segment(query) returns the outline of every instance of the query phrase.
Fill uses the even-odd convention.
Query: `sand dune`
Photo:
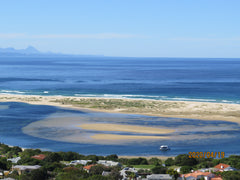
[[[227,104],[221,103],[199,102],[177,101],[148,100],[123,99],[95,98],[77,97],[55,96],[47,96],[25,95],[0,94],[0,102],[23,102],[32,104],[47,105],[58,106],[66,108],[83,109],[90,109],[96,111],[109,112],[114,113],[120,113],[139,114],[153,116],[169,117],[184,118],[192,119],[211,120],[219,120],[240,123],[240,104]]]

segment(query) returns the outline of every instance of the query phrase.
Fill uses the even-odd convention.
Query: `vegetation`
[[[83,155],[73,152],[56,152],[42,151],[38,149],[27,149],[24,151],[19,147],[10,147],[4,144],[0,144],[0,169],[5,170],[11,170],[12,165],[16,165],[6,159],[21,156],[21,159],[17,164],[22,165],[40,165],[41,168],[28,172],[22,173],[21,175],[16,171],[14,171],[6,177],[11,177],[15,179],[34,180],[46,180],[48,179],[65,180],[116,180],[121,179],[120,172],[121,168],[117,166],[115,167],[108,167],[101,165],[96,165],[97,160],[110,160],[120,162],[124,166],[137,168],[139,173],[144,177],[148,174],[154,173],[155,174],[170,174],[175,180],[180,175],[171,167],[181,167],[181,173],[188,173],[192,170],[203,168],[213,167],[220,163],[228,164],[235,168],[240,169],[240,156],[234,155],[221,159],[206,158],[198,159],[191,158],[187,155],[179,155],[174,158],[168,158],[163,162],[157,158],[146,159],[141,157],[128,159],[126,158],[120,158],[115,154],[107,156]],[[92,160],[91,164],[95,164],[88,172],[83,169],[83,165],[66,165],[66,163],[76,159],[87,160]],[[232,171],[228,172],[217,172],[216,174],[221,176],[224,180],[234,180],[240,179],[240,171]],[[33,155],[45,154],[45,159],[41,160],[32,158]],[[128,177],[133,179],[137,176],[134,172],[126,171]],[[101,175],[103,171],[108,172],[106,176]]]

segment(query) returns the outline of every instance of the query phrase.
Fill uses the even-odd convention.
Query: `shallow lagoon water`
[[[20,146],[26,148],[39,148],[44,150],[59,151],[74,151],[83,154],[89,154],[106,155],[110,154],[127,155],[157,155],[161,156],[164,155],[169,156],[192,152],[212,151],[217,152],[224,152],[227,154],[239,154],[240,150],[240,143],[238,138],[240,135],[240,126],[235,123],[220,121],[214,121],[198,120],[171,118],[154,117],[148,116],[125,114],[116,114],[86,111],[79,111],[59,108],[51,106],[39,105],[33,105],[22,103],[11,102],[9,103],[0,103],[0,107],[9,107],[0,109],[0,122],[1,126],[0,137],[0,142],[7,143],[5,144]],[[52,118],[61,118],[70,119],[77,117],[87,122],[91,121],[92,123],[103,122],[107,123],[111,122],[129,125],[159,126],[177,130],[170,135],[171,139],[163,140],[145,141],[143,144],[137,141],[129,143],[109,144],[108,145],[100,143],[87,143],[87,141],[80,143],[74,143],[61,141],[61,137],[65,136],[62,132],[58,133],[49,129],[42,132],[47,136],[56,137],[60,140],[52,140],[44,138],[36,137],[23,133],[22,129],[32,123],[39,122],[43,122]],[[171,151],[165,152],[159,151],[159,146],[163,144],[167,144],[171,147]],[[68,134],[67,129],[71,132],[72,129],[77,129],[73,124],[69,124],[69,127],[64,128],[64,132]],[[117,132],[117,134],[124,134],[121,132]],[[125,132],[125,134],[133,134],[131,133]],[[174,138],[178,136],[178,140]],[[90,132],[93,133],[100,133],[98,132]]]

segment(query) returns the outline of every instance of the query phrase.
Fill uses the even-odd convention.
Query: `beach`
[[[56,106],[64,108],[69,108],[79,110],[87,109],[95,111],[114,113],[137,114],[143,115],[164,117],[183,118],[190,119],[213,120],[227,121],[231,122],[240,123],[240,104],[215,103],[209,102],[176,101],[150,100],[123,99],[97,98],[78,97],[70,96],[48,96],[26,95],[0,94],[0,102],[22,102],[31,104]]]

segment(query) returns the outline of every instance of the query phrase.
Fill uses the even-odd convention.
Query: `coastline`
[[[122,99],[100,98],[79,97],[67,96],[49,96],[27,95],[4,94],[0,94],[0,102],[20,102],[27,103],[35,105],[47,105],[73,109],[80,110],[89,110],[101,112],[115,113],[134,114],[163,117],[180,118],[192,119],[209,120],[213,120],[226,121],[231,122],[240,123],[240,104],[229,104],[221,103],[203,102],[181,101],[150,100]]]

